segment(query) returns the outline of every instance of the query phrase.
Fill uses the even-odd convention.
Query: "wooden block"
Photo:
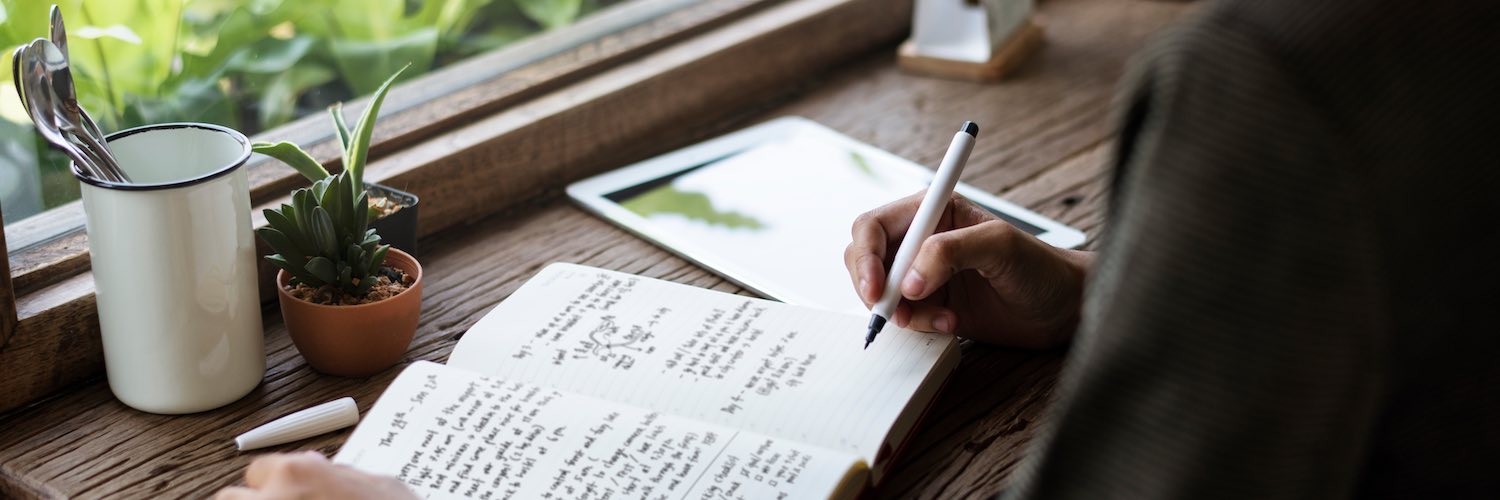
[[[3,349],[15,332],[18,326],[18,317],[16,303],[16,296],[11,277],[9,259],[3,230],[0,230],[0,265],[4,265],[0,270],[0,349]],[[1,220],[4,215],[0,215]]]
[[[900,68],[911,73],[973,81],[991,82],[1000,80],[1016,68],[1040,46],[1044,38],[1042,29],[1033,19],[1027,21],[1021,26],[997,49],[989,60],[983,63],[977,63],[929,57],[917,54],[911,39],[903,43],[898,50],[898,63]]]

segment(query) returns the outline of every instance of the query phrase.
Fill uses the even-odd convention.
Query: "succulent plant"
[[[383,245],[375,229],[367,227],[373,214],[363,182],[363,170],[376,117],[389,87],[405,68],[390,77],[372,97],[371,102],[351,134],[343,119],[340,104],[329,108],[343,152],[344,169],[338,175],[330,175],[324,167],[294,143],[255,143],[252,150],[278,159],[291,166],[313,182],[311,186],[294,190],[290,203],[264,210],[268,225],[255,231],[276,253],[266,257],[271,263],[289,274],[293,285],[300,284],[315,288],[331,286],[351,296],[362,296],[376,283],[390,245]]]
[[[264,211],[269,225],[257,230],[258,235],[277,253],[266,257],[273,265],[288,272],[294,285],[299,283],[315,288],[333,286],[352,296],[363,296],[377,280],[389,246],[380,244],[380,238],[373,228],[368,228],[369,214],[366,194],[363,189],[355,189],[352,175],[346,171],[316,182],[309,188],[301,188],[293,192],[291,203]]]

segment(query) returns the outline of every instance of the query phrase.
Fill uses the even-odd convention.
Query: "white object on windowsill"
[[[291,442],[338,430],[356,424],[360,418],[357,407],[352,397],[346,397],[299,411],[262,425],[235,438],[238,451],[247,451]]]
[[[1040,30],[1033,22],[1035,0],[915,0],[912,35],[901,47],[899,53],[901,66],[910,71],[940,76],[987,81],[999,79],[1016,66],[1038,46],[1041,38]]]

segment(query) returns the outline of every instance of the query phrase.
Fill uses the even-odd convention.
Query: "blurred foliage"
[[[715,207],[708,195],[700,192],[682,190],[670,183],[621,202],[623,207],[644,217],[668,214],[680,216],[709,225],[717,225],[733,229],[759,230],[764,228],[765,224],[753,216],[733,211],[721,211]]]
[[[615,0],[57,0],[67,24],[69,49],[80,101],[107,132],[146,124],[173,121],[198,121],[225,125],[251,135],[332,104],[372,92],[388,76],[409,63],[413,67],[403,79],[509,43],[538,32],[563,26]],[[13,88],[10,49],[47,33],[50,3],[45,0],[0,0],[0,80],[0,181],[0,199],[5,199],[6,221],[17,220],[23,213],[12,214],[12,199],[40,200],[42,206],[28,210],[32,212],[77,198],[77,185],[66,171],[66,160],[35,138]]]

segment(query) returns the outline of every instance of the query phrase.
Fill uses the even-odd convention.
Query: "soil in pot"
[[[401,210],[403,206],[397,199],[371,191],[367,191],[369,197],[367,202],[372,210],[371,220],[376,220],[384,218]]]
[[[286,287],[287,294],[298,299],[316,304],[333,306],[342,305],[357,305],[378,302],[398,295],[412,285],[416,279],[399,269],[383,265],[376,277],[378,281],[362,296],[355,296],[345,293],[338,287],[327,285],[317,288],[300,283]]]

